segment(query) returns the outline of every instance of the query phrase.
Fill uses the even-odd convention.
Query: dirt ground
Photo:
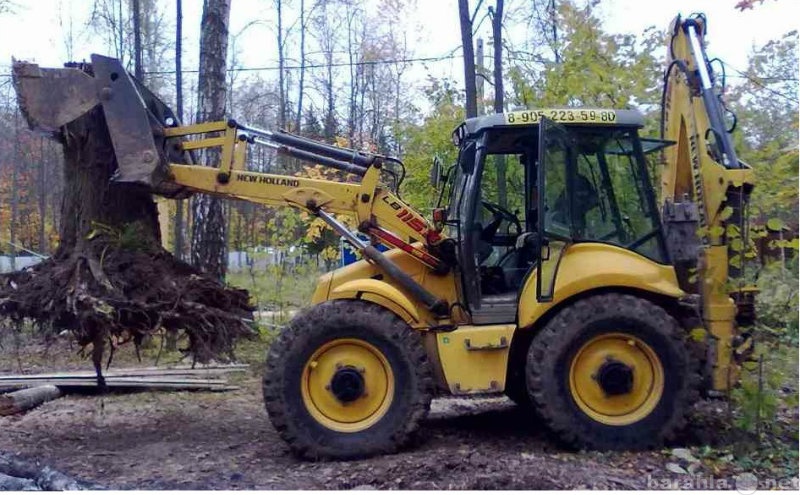
[[[245,374],[237,379],[240,390],[222,393],[194,392],[147,392],[98,396],[66,396],[22,415],[0,419],[0,450],[43,463],[86,482],[117,489],[560,489],[588,488],[617,489],[689,488],[690,476],[671,472],[683,461],[675,458],[672,449],[640,453],[569,452],[551,440],[525,411],[504,398],[458,399],[435,399],[429,418],[423,425],[419,442],[401,453],[352,462],[306,462],[294,458],[268,421],[261,399],[258,365]],[[701,446],[725,427],[718,419],[725,415],[725,403],[705,401],[693,414],[692,424],[678,446]],[[733,484],[738,470],[704,461],[694,479],[713,477]],[[12,360],[0,361],[0,371],[18,371]],[[58,359],[26,371],[57,369]]]

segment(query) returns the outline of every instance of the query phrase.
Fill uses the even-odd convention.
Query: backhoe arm
[[[747,245],[746,207],[754,181],[752,169],[738,159],[731,136],[732,129],[726,128],[724,116],[726,111],[712,66],[705,53],[703,42],[706,31],[706,20],[701,14],[686,18],[676,17],[671,27],[667,70],[665,74],[662,107],[662,137],[677,144],[665,150],[666,165],[662,175],[662,199],[665,203],[663,220],[672,259],[682,284],[689,292],[701,294],[700,314],[713,340],[713,389],[722,391],[735,381],[735,350],[742,342],[735,334],[734,322],[747,323],[745,316],[752,315],[752,293],[742,287],[745,250]]]

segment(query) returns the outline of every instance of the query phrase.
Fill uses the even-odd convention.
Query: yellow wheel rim
[[[608,333],[596,337],[585,343],[578,351],[572,360],[569,373],[569,384],[571,395],[580,409],[594,420],[607,425],[620,426],[634,423],[648,416],[655,408],[662,397],[664,386],[664,371],[659,357],[650,346],[637,337],[624,333]],[[620,376],[624,377],[626,386],[620,387]],[[610,383],[609,374],[615,374],[616,380]]]
[[[306,363],[303,372],[301,390],[304,405],[313,418],[322,425],[331,430],[351,433],[365,430],[379,421],[387,412],[394,397],[394,375],[387,359],[376,347],[360,339],[336,339],[325,344],[315,351]],[[331,385],[335,376],[345,370],[350,374],[357,373],[362,379],[363,392],[358,397],[343,401],[335,395]]]

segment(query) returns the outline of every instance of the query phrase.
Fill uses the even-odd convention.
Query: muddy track
[[[666,458],[662,452],[616,453],[571,452],[560,447],[531,422],[535,420],[504,398],[434,400],[430,416],[423,425],[419,442],[399,454],[349,462],[311,462],[296,460],[271,426],[262,405],[258,378],[252,375],[243,381],[241,390],[228,393],[144,393],[99,397],[71,396],[47,404],[22,416],[0,419],[0,450],[38,461],[87,482],[120,489],[336,489],[365,488],[436,489],[546,489],[594,488],[647,489],[648,480],[676,477],[664,469]],[[701,417],[695,424],[706,432],[715,414],[712,410],[706,423]]]

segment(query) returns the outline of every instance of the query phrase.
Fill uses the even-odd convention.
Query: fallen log
[[[62,392],[58,387],[51,385],[45,385],[21,390],[0,396],[0,416],[6,416],[26,411],[36,407],[44,403],[58,398],[62,396]]]
[[[10,476],[0,473],[0,491],[38,491],[42,489],[33,480],[29,479]]]
[[[33,487],[26,489],[34,490],[60,491],[71,490],[99,489],[102,487],[90,486],[80,482],[71,477],[57,471],[47,466],[41,467],[31,462],[26,461],[5,453],[0,452],[0,475],[12,479],[7,482],[22,483],[18,480],[28,481],[32,483]],[[24,491],[26,488],[17,488]]]

